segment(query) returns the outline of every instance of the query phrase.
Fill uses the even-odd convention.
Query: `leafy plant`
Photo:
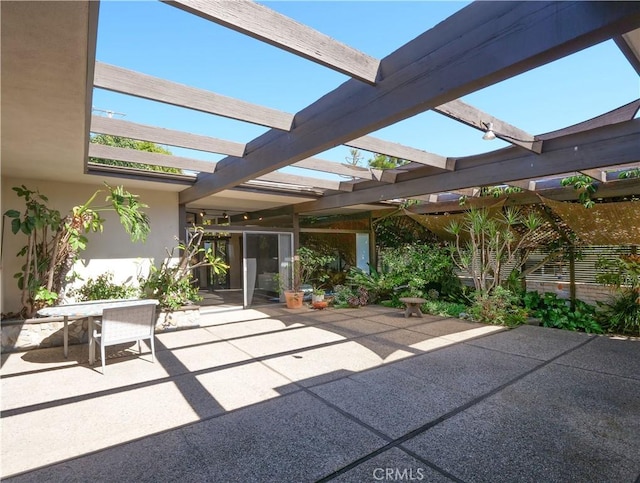
[[[508,290],[498,285],[492,292],[478,291],[476,295],[473,305],[469,308],[469,312],[473,319],[479,322],[514,327],[519,325],[525,322],[527,315],[527,311],[519,305],[519,301],[518,297]]]
[[[121,187],[112,187],[105,183],[106,189],[97,191],[82,205],[73,207],[70,213],[63,217],[60,212],[47,206],[48,198],[37,191],[31,190],[23,185],[13,188],[19,197],[24,198],[25,208],[23,214],[16,210],[8,210],[3,215],[11,219],[11,229],[14,234],[22,233],[27,236],[27,243],[18,253],[18,257],[26,257],[20,272],[14,275],[21,291],[22,316],[31,317],[41,307],[56,302],[61,294],[66,276],[81,252],[86,248],[88,240],[86,234],[103,230],[104,221],[99,214],[105,211],[115,211],[132,241],[144,241],[150,231],[148,216],[141,210],[147,206],[139,201],[137,196],[126,191]],[[105,204],[98,206],[94,205],[97,195],[106,191]]]
[[[354,288],[347,286],[339,285],[334,288],[334,306],[343,308],[348,307],[354,308],[367,305],[369,296],[367,290],[363,287]]]
[[[634,254],[621,255],[617,258],[611,259],[603,256],[598,259],[596,263],[596,269],[600,271],[596,276],[596,282],[619,288],[623,286],[628,286],[640,296],[640,255]]]
[[[437,290],[441,298],[455,298],[461,291],[461,284],[455,273],[453,262],[446,248],[432,244],[409,244],[394,249],[382,250],[381,255],[381,269],[380,274],[372,270],[371,277],[373,286],[366,285],[365,281],[359,281],[359,283],[375,293],[376,299],[392,298],[399,305],[398,298],[405,296],[415,296],[422,297],[431,290]]]
[[[534,316],[541,319],[543,326],[575,331],[600,334],[604,332],[603,327],[596,321],[596,308],[580,300],[575,300],[575,309],[572,311],[570,306],[565,299],[559,299],[555,293],[548,292],[542,297],[528,293],[525,297],[525,304],[532,311]]]
[[[346,280],[349,285],[354,286],[362,287],[366,289],[369,295],[369,299],[371,303],[374,303],[389,296],[391,294],[392,290],[385,274],[379,272],[372,267],[371,266],[369,274],[356,267],[351,267]]]
[[[335,260],[335,256],[324,255],[312,249],[304,247],[300,247],[297,251],[298,259],[298,277],[300,285],[311,284],[316,288],[321,287],[329,278],[329,274],[325,267]],[[295,269],[295,260],[294,262],[294,271]],[[296,278],[294,272],[294,279]]]
[[[171,250],[167,250],[168,256],[159,267],[152,266],[147,277],[139,277],[140,289],[146,297],[158,299],[161,307],[167,309],[177,309],[184,305],[190,304],[201,299],[199,295],[197,286],[193,283],[193,269],[204,266],[210,266],[215,274],[225,274],[229,267],[221,258],[214,255],[212,248],[202,248],[201,243],[205,230],[201,227],[193,227],[188,243],[178,240],[178,245]],[[173,255],[176,249],[180,250],[181,255],[177,264],[173,263]]]
[[[586,208],[590,208],[594,206],[595,202],[591,199],[593,194],[597,191],[597,186],[594,180],[590,177],[586,175],[574,175],[561,180],[561,186],[573,186],[574,189],[579,192],[578,199]]]
[[[598,318],[608,331],[624,334],[640,335],[640,254],[627,254],[614,259],[600,258],[596,263],[596,268],[601,271],[596,276],[597,282],[618,288],[618,293],[608,302],[599,304],[601,309],[598,314]]]
[[[640,336],[640,305],[636,291],[628,289],[623,289],[608,302],[600,302],[598,311],[596,315],[597,319],[608,332],[616,333],[625,335]]]
[[[126,284],[119,284],[113,282],[114,273],[110,272],[106,272],[93,279],[87,280],[83,286],[71,293],[81,301],[130,298],[136,296],[138,292],[137,288],[131,286]]]
[[[468,308],[466,305],[458,302],[453,302],[438,300],[427,300],[421,307],[422,312],[434,315],[446,317],[459,317],[461,313],[467,312]]]

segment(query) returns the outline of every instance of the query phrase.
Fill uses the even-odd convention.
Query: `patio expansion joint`
[[[318,482],[329,481],[357,467],[363,463],[391,449],[396,448],[403,451],[439,472],[445,476],[459,482],[464,481],[450,474],[433,463],[420,457],[402,444],[461,413],[495,395],[514,384],[549,365],[553,364],[557,360],[594,341],[597,338],[591,337],[576,345],[520,374],[497,387],[457,407],[437,418],[409,432],[404,435],[394,439],[385,445],[326,476],[318,480]],[[352,416],[353,420],[366,427],[369,426],[365,423],[361,422],[356,418]],[[636,483],[640,483],[640,475],[636,481]],[[325,404],[332,404],[325,401]]]

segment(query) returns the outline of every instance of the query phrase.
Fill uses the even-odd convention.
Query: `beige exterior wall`
[[[120,223],[116,214],[112,212],[106,212],[101,214],[105,220],[103,232],[88,234],[88,249],[81,254],[81,259],[76,265],[75,270],[82,278],[89,279],[107,271],[114,272],[114,282],[136,282],[140,272],[147,273],[150,262],[159,265],[166,256],[166,248],[170,249],[176,245],[175,238],[178,234],[178,193],[135,189],[129,190],[139,196],[141,201],[149,206],[145,211],[150,219],[151,231],[145,243],[132,243]],[[23,185],[32,190],[38,189],[40,193],[49,198],[49,207],[56,209],[65,214],[74,206],[84,203],[103,185],[76,184],[2,177],[2,213],[10,209],[24,210],[23,198],[19,198],[11,187]],[[1,287],[2,313],[20,311],[20,293],[13,275],[19,271],[24,259],[16,257],[16,253],[25,245],[26,237],[12,234],[9,224],[3,230],[2,262],[1,271]],[[102,205],[107,193],[97,195],[95,206]],[[78,281],[74,286],[80,286],[84,282]],[[126,179],[121,184],[127,189]]]

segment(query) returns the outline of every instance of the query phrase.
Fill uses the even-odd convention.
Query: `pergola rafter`
[[[245,144],[185,132],[158,127],[143,125],[123,120],[93,115],[91,121],[91,128],[92,132],[134,139],[207,152],[236,156],[243,156],[245,149]]]
[[[377,201],[410,197],[418,195],[447,191],[476,186],[493,185],[521,179],[523,173],[528,173],[530,178],[538,178],[555,175],[561,172],[598,168],[604,165],[637,163],[640,159],[640,152],[637,148],[640,143],[640,119],[626,122],[569,135],[547,141],[545,151],[538,156],[532,153],[524,154],[516,148],[510,148],[482,155],[458,159],[458,170],[430,176],[415,178],[390,185],[355,191],[346,195],[331,195],[310,203],[302,203],[295,208],[300,212],[306,212]]]
[[[491,124],[495,136],[514,145],[517,145],[535,153],[540,153],[542,150],[542,140],[538,139],[534,136],[491,115],[483,112],[478,109],[459,100],[455,100],[434,108],[433,110],[450,118],[482,131],[486,131]]]
[[[194,186],[180,193],[180,203],[187,203],[239,184],[247,180],[301,160],[421,112],[441,105],[481,88],[633,29],[640,23],[640,7],[633,3],[593,3],[571,2],[557,3],[525,2],[515,4],[514,3],[471,4],[387,57],[381,62],[380,79],[374,87],[350,80],[296,115],[295,127],[287,134],[271,130],[248,144],[245,158],[227,158],[220,161],[214,174],[200,176]],[[576,28],[564,29],[560,26],[569,24]],[[522,48],[511,49],[516,44]],[[449,62],[455,56],[456,62]]]
[[[244,0],[236,0],[227,2],[194,0],[163,0],[163,2],[275,46],[370,84],[375,84],[380,61],[335,40],[326,35],[255,2]]]
[[[621,51],[638,74],[640,76],[640,29],[636,29],[632,31],[613,38],[616,44]]]
[[[100,62],[95,63],[94,86],[119,93],[131,95],[150,100],[244,121],[284,131],[291,129],[293,118],[291,114],[224,96],[205,90],[192,87]]]

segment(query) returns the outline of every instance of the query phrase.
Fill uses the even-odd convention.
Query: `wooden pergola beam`
[[[597,168],[605,165],[634,163],[640,161],[640,119],[639,119],[574,134],[548,141],[545,145],[545,152],[538,155],[523,152],[513,147],[507,149],[472,157],[463,163],[464,157],[458,160],[459,168],[455,171],[417,178],[389,185],[356,191],[348,194],[339,194],[327,196],[314,202],[300,204],[295,208],[304,212],[328,209],[377,201],[404,198],[477,186],[489,186],[522,179],[522,174],[527,173],[531,179],[556,175],[563,172]]]
[[[285,131],[291,128],[293,120],[293,115],[280,111],[224,96],[208,91],[184,85],[119,67],[97,62],[95,63],[94,86],[108,90],[186,108],[248,122]]]
[[[480,2],[469,5],[388,56],[381,63],[381,78],[374,87],[352,79],[312,104],[296,115],[295,127],[288,134],[271,130],[248,144],[245,158],[229,158],[221,160],[214,174],[199,176],[195,185],[180,193],[180,203],[187,203],[242,183],[247,180],[301,160],[470,93],[638,27],[640,23],[640,3],[579,2]]]
[[[256,178],[257,180],[275,182],[285,184],[297,185],[306,187],[340,191],[352,191],[352,185],[338,181],[314,178],[287,173],[275,172],[271,172]]]
[[[568,135],[593,129],[599,127],[623,122],[634,119],[640,108],[640,98],[603,114],[579,123],[554,131],[538,135],[538,138],[544,140],[554,139]]]
[[[536,137],[520,129],[459,100],[454,100],[440,106],[434,107],[434,111],[481,131],[486,132],[490,123],[495,136],[514,145],[520,146],[532,152],[539,154],[542,150],[542,140],[537,139]]]
[[[635,30],[613,38],[616,44],[628,61],[640,76],[640,29],[635,29]]]
[[[539,191],[538,193],[528,192],[509,194],[504,206],[511,206],[535,204],[540,202],[539,195],[558,201],[573,201],[578,199],[579,192],[572,187],[558,187]],[[415,214],[426,214],[446,212],[453,213],[467,210],[471,208],[480,208],[495,204],[496,199],[492,197],[470,198],[464,206],[460,206],[458,202],[454,200],[446,202],[441,202],[436,205],[430,204],[412,206],[406,209]],[[640,179],[634,178],[607,182],[598,184],[597,195],[600,198],[624,197],[634,195],[640,192]]]
[[[314,158],[308,158],[293,164],[292,166],[312,170],[345,176],[362,179],[372,180],[377,179],[375,175],[371,170],[367,168],[339,163],[312,157]]]
[[[370,136],[363,136],[344,143],[347,146],[366,150],[375,153],[415,162],[421,164],[436,167],[445,170],[451,170],[455,169],[455,164],[454,160],[411,147],[400,144],[387,141]]]
[[[179,131],[158,127],[139,124],[123,120],[99,116],[91,116],[91,132],[123,137],[162,144],[207,152],[237,156],[243,156],[245,148],[245,144]]]
[[[214,172],[216,163],[214,162],[203,161],[185,157],[142,151],[134,149],[123,148],[93,143],[89,143],[88,155],[91,157],[116,160],[164,167],[181,169],[200,172]]]
[[[380,61],[307,26],[257,3],[244,0],[222,1],[186,0],[162,0],[170,5],[277,47],[367,83],[375,84]]]
[[[599,182],[606,182],[607,180],[607,174],[605,170],[601,169],[583,169],[578,172],[589,177]]]

